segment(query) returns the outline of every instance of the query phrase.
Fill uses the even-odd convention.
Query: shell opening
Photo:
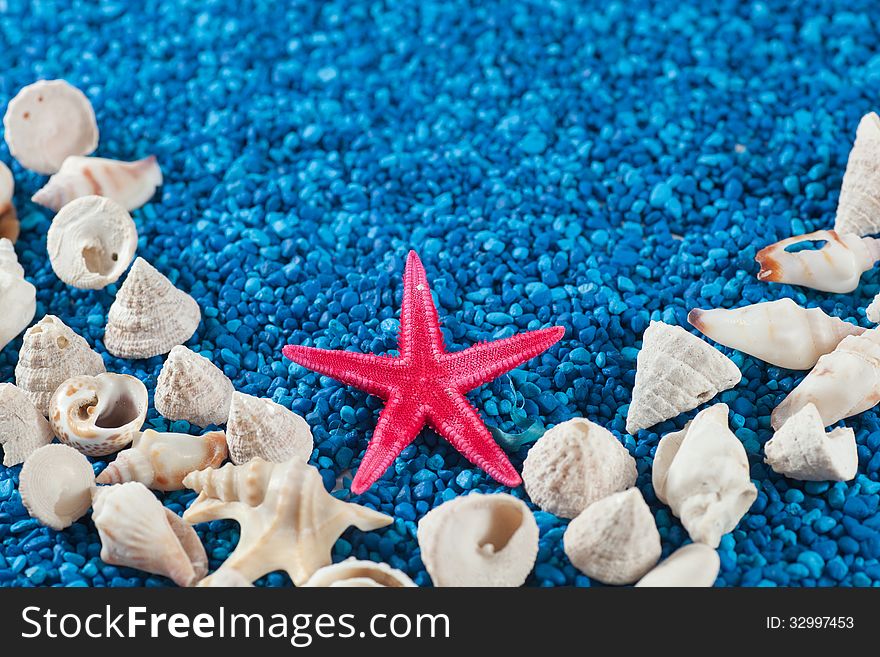
[[[98,417],[95,422],[96,426],[102,428],[115,428],[124,426],[135,420],[138,416],[137,407],[134,400],[129,395],[122,395],[116,399],[109,409]]]
[[[108,256],[103,248],[99,246],[85,246],[82,251],[82,256],[85,266],[89,272],[106,276],[112,271],[119,258],[117,253],[113,253]]]
[[[784,250],[789,253],[793,253],[810,250],[821,250],[827,244],[827,240],[803,240],[787,246]]]
[[[503,550],[523,523],[523,515],[521,509],[514,505],[502,505],[489,514],[485,535],[478,541],[478,549],[486,555],[492,555]]]

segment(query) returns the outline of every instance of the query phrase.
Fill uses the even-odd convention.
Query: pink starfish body
[[[282,350],[285,356],[300,365],[384,399],[386,403],[351,487],[359,495],[378,480],[404,448],[412,442],[426,424],[447,440],[470,461],[507,486],[518,486],[522,480],[503,451],[495,442],[476,410],[465,397],[465,393],[524,363],[549,348],[562,337],[565,328],[557,326],[516,335],[501,340],[479,344],[458,352],[446,352],[438,317],[422,263],[415,252],[410,251],[406,264],[399,336],[399,357],[393,357],[288,345]]]

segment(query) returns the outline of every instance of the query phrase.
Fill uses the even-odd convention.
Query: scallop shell
[[[38,411],[24,392],[11,383],[0,383],[0,445],[3,449],[3,465],[9,467],[21,463],[38,448],[51,443],[54,435],[46,419]]]
[[[120,358],[146,358],[167,353],[175,346],[183,343],[193,336],[201,319],[198,303],[189,295],[176,288],[168,279],[142,258],[137,258],[110,308],[104,338],[105,346],[110,353]]]
[[[393,588],[416,587],[415,583],[402,571],[395,569],[384,563],[349,558],[345,561],[324,567],[315,572],[305,583],[303,587],[382,587]]]
[[[146,417],[148,402],[148,393],[143,383],[132,376],[119,374],[106,373],[95,376],[76,376],[63,383],[52,396],[49,407],[49,421],[56,436],[63,442],[90,456],[102,456],[118,451],[128,445],[138,435]]]
[[[852,233],[860,236],[880,233],[880,118],[874,111],[863,116],[857,128],[856,138],[850,153],[840,192],[834,228],[839,234]]]
[[[24,271],[18,262],[12,243],[8,239],[0,238],[0,308],[2,312],[0,316],[0,351],[28,326],[33,319],[36,309],[36,288],[24,278]]]
[[[22,502],[29,514],[47,526],[60,531],[71,525],[85,514],[91,505],[91,496],[95,486],[95,477],[91,466],[84,456],[72,448],[57,444],[47,444],[35,450],[25,461],[20,474],[19,487]]]
[[[31,201],[57,211],[72,200],[90,195],[94,195],[112,199],[129,212],[141,207],[153,197],[156,190],[163,182],[162,173],[154,155],[134,162],[127,162],[95,157],[70,156],[66,159],[58,172],[51,177],[46,184],[32,196]]]
[[[28,396],[39,411],[44,415],[48,415],[49,403],[53,394],[62,383],[75,376],[84,375],[92,376],[106,372],[102,357],[92,350],[86,341],[55,316],[47,315],[25,333],[19,355],[19,359],[15,369],[16,383]]]
[[[184,420],[201,427],[212,425],[226,424],[234,390],[232,382],[223,372],[208,359],[179,344],[171,349],[158,377],[154,399],[156,410],[164,417],[171,420]]]
[[[93,518],[102,543],[100,558],[107,564],[129,567],[170,578],[180,586],[193,586],[207,574],[207,556],[199,538],[193,529],[170,510],[165,508],[145,486],[137,481],[100,488],[95,492]]]
[[[584,418],[573,418],[547,431],[530,450],[523,466],[522,476],[526,491],[533,502],[545,511],[561,517],[574,518],[592,503],[611,494],[631,487],[635,484],[637,473],[635,460],[614,436],[604,428]]]
[[[51,265],[58,278],[69,285],[81,289],[101,289],[118,280],[125,271],[134,256],[137,246],[138,235],[135,224],[127,211],[112,199],[95,196],[86,196],[77,199],[64,206],[51,222],[47,237],[47,246]]]
[[[254,458],[260,458],[272,462],[281,463],[293,458],[308,462],[313,448],[313,439],[309,425],[303,418],[284,407],[268,399],[258,398],[238,392],[233,392],[227,428],[227,437],[230,459],[234,464],[243,464]]]
[[[199,581],[196,585],[198,587],[213,587],[226,588],[253,587],[253,584],[239,572],[231,568],[221,568],[210,575]]]
[[[650,510],[638,488],[631,488],[625,491],[615,493],[590,505],[570,523],[563,536],[564,551],[573,565],[588,576],[606,584],[627,584],[635,582],[647,573],[657,562],[661,555],[660,536]]]
[[[716,581],[720,567],[720,559],[715,549],[700,543],[693,543],[678,549],[644,576],[635,586],[640,587],[712,587]]]
[[[51,174],[57,172],[68,155],[89,155],[97,148],[99,135],[95,114],[90,102],[80,90],[63,80],[41,80],[25,87],[10,101],[4,118],[5,138],[10,152],[24,167],[42,174]]]
[[[652,321],[643,336],[643,345],[638,355],[635,382],[626,422],[626,430],[631,434],[677,416],[710,400],[720,392],[734,387],[741,380],[741,373],[736,365],[717,349],[680,327]]]
[[[523,584],[531,571],[537,558],[539,531],[532,512],[522,501],[508,494],[488,494],[473,493],[443,503],[429,512],[419,521],[417,534],[422,560],[435,586],[442,587],[472,586],[487,587],[517,587]]]
[[[4,238],[9,239],[13,243],[17,240],[20,233],[20,226],[15,207],[13,203],[14,185],[14,179],[11,171],[5,163],[0,162],[0,238]]]
[[[849,428],[838,428],[826,434],[823,421],[815,405],[809,403],[788,419],[785,423],[764,446],[766,457],[765,461],[776,472],[794,479],[809,481],[849,481],[857,475],[858,459],[857,446],[853,430]]]

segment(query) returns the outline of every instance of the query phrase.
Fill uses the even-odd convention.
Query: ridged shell
[[[853,233],[861,236],[880,233],[880,118],[874,111],[863,116],[858,126],[855,140],[849,156],[840,192],[834,228],[839,233]]]
[[[36,309],[36,288],[24,278],[24,271],[18,262],[12,243],[3,237],[0,241],[0,310],[0,351],[27,327],[33,319]]]
[[[171,349],[158,377],[154,399],[156,410],[164,417],[171,420],[184,420],[201,427],[227,423],[234,387],[229,378],[208,359],[179,344]]]
[[[85,514],[91,505],[91,496],[95,486],[95,477],[91,466],[84,456],[72,448],[57,444],[48,444],[34,451],[25,461],[20,474],[19,487],[22,502],[29,514],[47,526],[60,531],[71,525]]]
[[[3,465],[9,467],[21,463],[38,448],[51,443],[54,435],[47,421],[33,405],[27,395],[12,383],[0,383],[0,445],[3,449]]]
[[[11,171],[5,163],[0,162],[0,239],[5,238],[14,243],[18,239],[20,232],[20,224],[18,220],[17,213],[13,202],[14,186],[14,179]]]
[[[383,563],[350,558],[342,562],[323,567],[317,571],[305,582],[304,587],[379,587],[396,588],[415,587],[416,585],[406,574]]]
[[[268,399],[258,398],[238,392],[233,392],[227,428],[227,437],[230,459],[234,464],[243,464],[254,458],[260,458],[270,462],[282,463],[294,457],[305,462],[310,458],[313,447],[313,439],[309,425],[303,418],[284,407]]]
[[[639,587],[712,587],[716,581],[720,567],[720,559],[715,549],[700,543],[692,543],[678,549],[649,572],[634,586]]]

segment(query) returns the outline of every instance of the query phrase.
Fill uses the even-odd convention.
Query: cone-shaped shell
[[[637,367],[632,399],[627,416],[626,429],[631,434],[695,408],[716,396],[719,392],[732,388],[741,380],[741,373],[735,364],[717,349],[680,327],[652,321],[643,336],[643,345],[637,357]]]
[[[543,510],[561,517],[574,518],[592,503],[611,494],[631,487],[635,484],[637,473],[635,460],[614,436],[604,428],[584,418],[574,418],[556,426],[545,433],[530,450],[523,466],[522,476],[526,491],[533,502]]]
[[[232,382],[223,372],[208,359],[179,344],[171,350],[158,377],[154,399],[156,409],[164,417],[171,420],[185,420],[195,425],[203,427],[214,424],[226,424],[234,390]]]
[[[20,226],[15,207],[13,203],[14,185],[14,179],[11,171],[5,163],[0,162],[0,238],[5,238],[14,243],[18,238],[20,231]]]
[[[693,543],[678,549],[644,576],[635,586],[640,587],[711,587],[717,578],[720,567],[720,559],[715,549],[700,543]]]
[[[0,444],[3,450],[3,465],[9,467],[21,463],[38,448],[51,443],[54,434],[44,416],[37,410],[24,392],[11,383],[0,383]]]
[[[852,233],[862,236],[880,233],[880,118],[874,111],[863,116],[857,129],[856,138],[850,153],[840,192],[834,228],[839,234]]]
[[[350,558],[344,561],[324,567],[315,572],[305,583],[303,587],[385,587],[392,588],[415,587],[416,585],[405,573],[380,562],[366,561]]]
[[[243,464],[254,458],[260,458],[272,462],[281,463],[293,458],[308,461],[313,448],[313,439],[309,425],[303,418],[284,407],[268,399],[258,398],[235,391],[232,396],[227,429],[227,437],[230,459],[234,464]]]
[[[105,365],[100,355],[93,351],[85,340],[54,315],[46,315],[25,333],[19,355],[19,359],[15,369],[16,383],[28,396],[39,411],[44,415],[48,415],[49,403],[53,394],[62,383],[75,376],[84,375],[93,376],[105,372]]]
[[[24,278],[24,271],[18,262],[12,243],[8,239],[0,238],[0,310],[0,351],[28,326],[33,319],[36,308],[36,288]]]
[[[199,587],[236,588],[244,587],[253,587],[252,583],[240,573],[234,569],[222,567],[215,572],[201,580],[195,585]]]
[[[22,502],[29,514],[47,526],[59,531],[71,525],[86,513],[91,505],[91,496],[95,486],[95,477],[91,466],[84,456],[72,448],[57,444],[48,444],[34,451],[25,461],[20,474],[19,487]]]
[[[183,343],[193,336],[200,322],[201,314],[197,302],[189,295],[176,288],[168,279],[142,258],[137,258],[110,308],[104,338],[106,348],[113,355],[123,358],[146,358],[167,353],[175,346]]]

